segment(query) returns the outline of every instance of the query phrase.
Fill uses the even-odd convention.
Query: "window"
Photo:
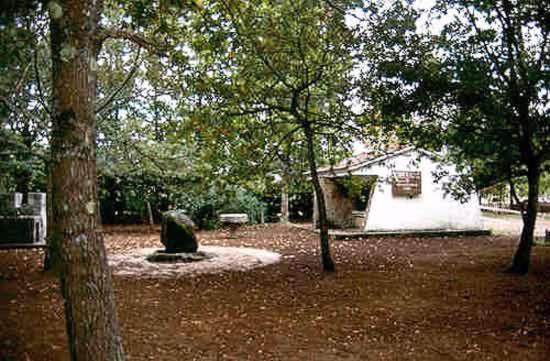
[[[392,192],[393,196],[398,197],[413,197],[417,196],[421,194],[421,171],[394,171],[392,175]]]

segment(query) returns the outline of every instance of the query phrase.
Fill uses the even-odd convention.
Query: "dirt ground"
[[[230,272],[165,279],[114,277],[116,297],[128,360],[519,360],[550,360],[550,247],[534,247],[532,272],[523,278],[503,272],[511,259],[516,240],[515,236],[498,236],[443,238],[373,238],[365,240],[333,241],[332,248],[337,266],[336,274],[324,274],[320,269],[318,241],[314,233],[282,225],[264,225],[241,228],[232,238],[220,231],[200,232],[199,237],[202,244],[244,246],[273,250],[282,254],[281,262],[245,272]],[[41,273],[41,253],[37,251],[0,251],[0,360],[68,360],[62,303],[56,280]],[[130,248],[160,245],[157,230],[134,226],[105,228],[109,253],[123,252]]]

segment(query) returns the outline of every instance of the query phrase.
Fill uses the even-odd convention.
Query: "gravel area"
[[[227,271],[246,271],[258,267],[264,266],[278,262],[281,256],[277,253],[259,249],[243,247],[200,246],[200,251],[205,253],[211,258],[195,262],[155,263],[147,261],[146,257],[154,253],[159,248],[141,248],[129,250],[119,253],[109,255],[109,263],[115,275],[124,276],[158,278],[169,277],[176,278],[185,275],[192,275],[210,273],[217,273]]]
[[[483,215],[482,220],[484,227],[490,229],[494,234],[503,235],[512,235],[519,236],[521,232],[523,224],[520,216],[510,215],[498,215],[484,212]],[[543,217],[538,217],[536,222],[535,237],[541,238],[545,236],[545,230],[550,230],[550,219]]]

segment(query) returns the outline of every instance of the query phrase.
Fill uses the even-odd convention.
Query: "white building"
[[[354,228],[369,232],[432,231],[474,231],[482,228],[480,207],[477,194],[471,194],[468,200],[464,202],[455,199],[443,189],[445,183],[449,183],[456,172],[455,166],[442,163],[435,155],[429,152],[408,147],[388,153],[366,152],[344,160],[336,165],[319,169],[318,172],[325,195],[328,222],[332,228]],[[317,209],[315,200],[314,219],[317,220]],[[436,175],[443,175],[438,181]]]

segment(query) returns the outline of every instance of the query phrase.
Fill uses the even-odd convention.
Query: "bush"
[[[28,205],[23,205],[22,207],[16,208],[11,206],[9,207],[0,207],[0,216],[5,217],[14,217],[25,216],[29,216],[34,214],[34,211],[32,207]]]
[[[262,211],[266,208],[264,202],[262,202],[258,196],[253,193],[237,187],[232,187],[228,189],[220,190],[212,188],[205,192],[199,193],[192,195],[188,194],[177,202],[177,207],[188,213],[195,223],[200,229],[213,229],[219,226],[218,214],[223,213],[247,213],[251,224],[260,223]]]
[[[266,205],[257,194],[237,186],[212,183],[205,183],[203,179],[197,178],[181,178],[175,177],[165,178],[142,174],[125,177],[115,177],[103,176],[100,183],[100,201],[102,218],[104,223],[137,223],[147,220],[147,201],[149,201],[156,221],[160,221],[160,213],[170,209],[180,209],[190,216],[199,229],[215,229],[218,225],[218,215],[222,212],[228,212],[247,213],[251,224],[260,222],[262,210],[267,209]]]

